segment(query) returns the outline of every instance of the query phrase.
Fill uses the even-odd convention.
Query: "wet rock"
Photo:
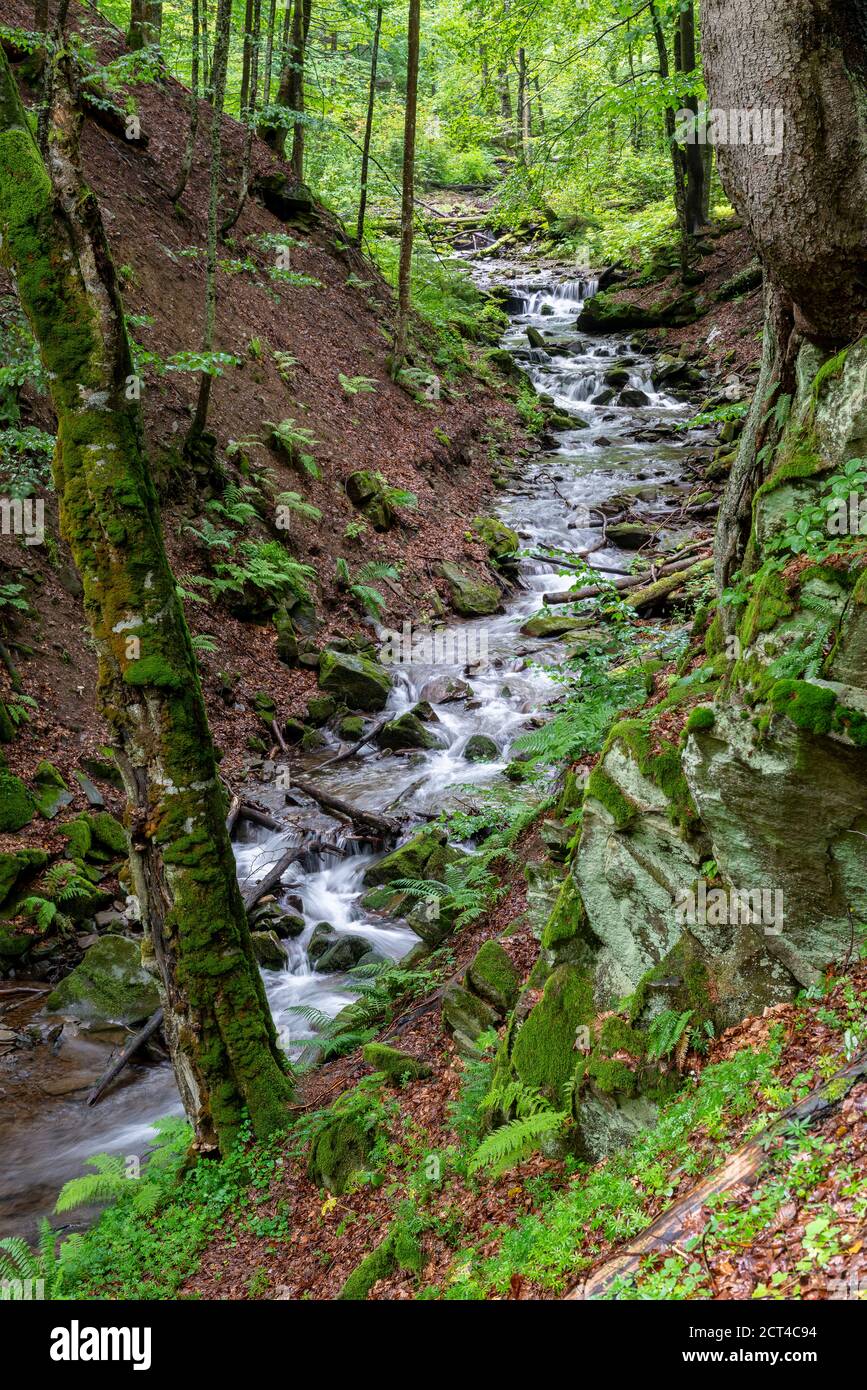
[[[5,903],[18,883],[30,877],[46,866],[49,858],[48,854],[40,849],[24,848],[7,852],[0,852],[0,904]]]
[[[554,638],[570,632],[581,630],[592,626],[592,619],[571,617],[567,615],[550,614],[540,612],[527,621],[521,629],[522,634],[533,637],[546,638]]]
[[[467,741],[462,755],[465,760],[472,762],[488,762],[495,761],[499,758],[500,752],[498,745],[492,738],[482,734],[474,734]]]
[[[65,1014],[93,1024],[112,1023],[131,1025],[145,1021],[160,1005],[156,982],[142,967],[140,947],[122,936],[110,935],[102,938],[88,950],[82,962],[58,984],[48,998],[47,1006],[50,1011]]]
[[[383,726],[376,735],[376,741],[379,747],[396,751],[407,749],[433,749],[441,746],[440,741],[435,734],[430,731],[415,713],[409,711]]]
[[[337,939],[335,930],[330,923],[324,921],[315,924],[307,949],[308,958],[313,965],[330,947]]]
[[[329,647],[322,653],[319,670],[319,684],[322,689],[334,695],[353,710],[378,711],[385,707],[391,687],[391,678],[385,667],[363,655],[336,651]]]
[[[495,1028],[498,1021],[498,1013],[493,1006],[457,982],[453,982],[445,990],[442,1003],[442,1018],[444,1026],[452,1033],[458,1053],[469,1058],[476,1058],[481,1054],[476,1041],[482,1034]]]
[[[440,878],[446,864],[452,859],[461,857],[459,852],[449,848],[446,832],[438,827],[426,827],[405,844],[387,855],[366,870],[363,882],[369,888],[387,885],[399,879],[419,880]]]
[[[618,399],[618,404],[625,407],[632,407],[636,408],[648,405],[650,401],[646,393],[638,388],[628,388],[622,391]]]
[[[612,388],[605,388],[596,394],[591,400],[591,404],[598,406],[609,404],[614,399],[615,393]]]
[[[53,819],[61,809],[70,804],[74,798],[60,772],[49,761],[42,761],[37,766],[33,778],[35,800],[41,815],[46,819]]]
[[[615,388],[628,387],[630,375],[629,371],[621,367],[617,367],[607,370],[604,377],[605,384]]]
[[[338,733],[342,740],[353,743],[358,741],[363,736],[365,720],[360,716],[354,715],[343,717],[338,727]]]
[[[526,336],[530,347],[544,351],[547,349],[547,343],[545,338],[541,332],[532,325],[528,325],[525,330]]]
[[[465,617],[485,616],[495,613],[500,607],[500,593],[497,588],[451,562],[441,564],[440,571],[448,585],[452,604],[456,612]]]
[[[467,972],[467,982],[474,993],[495,1008],[500,1014],[505,1015],[514,1005],[518,995],[520,979],[511,958],[499,942],[489,940],[482,944]]]
[[[606,533],[609,540],[618,547],[625,550],[638,550],[651,540],[652,534],[648,528],[637,523],[621,522],[608,526]]]
[[[283,970],[286,965],[286,956],[281,946],[280,941],[275,931],[271,930],[256,930],[251,933],[251,940],[254,954],[258,963],[264,968],[274,970]]]
[[[361,961],[363,957],[374,950],[372,943],[365,937],[353,934],[347,934],[338,937],[323,953],[317,960],[315,968],[318,973],[332,973],[348,971]]]

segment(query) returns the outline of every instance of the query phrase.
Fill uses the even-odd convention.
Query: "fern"
[[[126,1190],[129,1180],[126,1175],[125,1165],[123,1156],[100,1153],[87,1159],[86,1164],[97,1171],[86,1173],[65,1183],[56,1201],[55,1212],[61,1214],[78,1207],[116,1200]]]
[[[694,1011],[690,1010],[680,1013],[675,1010],[665,1010],[653,1019],[648,1028],[648,1059],[652,1061],[660,1060],[669,1055],[676,1049],[690,1022]]]
[[[377,383],[375,379],[363,376],[346,377],[342,372],[338,376],[341,387],[347,394],[352,395],[375,392],[377,388]]]
[[[297,514],[305,519],[317,522],[321,520],[323,514],[319,508],[305,500],[298,492],[288,491],[277,494],[275,501],[277,505]]]
[[[277,423],[269,421],[264,422],[271,431],[272,442],[282,449],[291,463],[299,465],[311,476],[317,479],[320,475],[312,451],[318,443],[310,429],[298,425],[294,418],[287,418]]]
[[[567,1111],[539,1110],[534,1113],[514,1120],[496,1130],[481,1143],[469,1160],[468,1171],[472,1173],[484,1168],[491,1169],[491,1176],[497,1177],[522,1161],[538,1148],[543,1137],[560,1129],[570,1117]]]
[[[43,1281],[44,1286],[42,1294],[48,1301],[61,1297],[63,1274],[56,1252],[57,1235],[47,1219],[42,1219],[39,1230],[38,1252],[31,1251],[24,1240],[18,1237],[6,1237],[0,1240],[0,1299],[15,1300],[14,1285],[32,1281]],[[29,1292],[22,1295],[29,1300],[33,1296]]]

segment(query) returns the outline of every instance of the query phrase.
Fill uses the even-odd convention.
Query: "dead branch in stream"
[[[679,561],[636,575],[614,579],[606,585],[591,585],[563,593],[545,593],[542,598],[546,606],[558,605],[601,596],[612,588],[620,591],[640,588],[665,576],[683,572],[684,578],[692,577],[693,571],[697,574],[706,572],[711,562],[709,557],[698,561],[692,559]]]
[[[367,744],[374,739],[383,727],[392,720],[393,715],[389,714],[375,724],[366,734],[347,749],[318,765],[317,771],[340,764],[352,758]]]
[[[161,1006],[151,1016],[141,1029],[131,1038],[122,1051],[111,1063],[88,1096],[86,1103],[88,1107],[96,1104],[110,1085],[121,1073],[141,1046],[161,1027],[163,1020],[163,1010]]]
[[[325,845],[321,840],[311,838],[285,852],[266,873],[260,882],[242,891],[244,906],[248,913],[256,903],[278,885],[283,875],[289,867],[307,854],[327,848],[333,852],[339,852],[334,845]]]
[[[323,810],[347,819],[367,839],[371,838],[388,841],[396,838],[400,829],[400,824],[372,811],[358,807],[322,790],[306,780],[293,779],[292,788],[313,799]]]

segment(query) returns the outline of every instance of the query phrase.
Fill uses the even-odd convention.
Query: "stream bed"
[[[636,513],[679,505],[685,497],[684,454],[697,438],[688,432],[671,437],[673,424],[691,413],[688,406],[654,389],[649,358],[635,351],[628,337],[592,337],[576,332],[576,315],[596,284],[589,276],[554,285],[535,285],[513,267],[490,264],[484,277],[510,289],[511,325],[503,340],[535,382],[576,424],[557,434],[554,448],[529,460],[516,481],[498,499],[496,513],[518,532],[523,547],[538,557],[551,547],[575,552],[592,544],[599,533],[590,527],[590,509],[625,491],[637,497]],[[520,629],[542,605],[542,594],[570,589],[574,579],[543,558],[520,561],[518,587],[499,615],[469,622],[454,619],[437,661],[400,663],[387,708],[396,717],[422,699],[430,700],[439,722],[432,725],[443,746],[406,755],[384,755],[372,746],[344,764],[315,770],[340,748],[337,742],[304,759],[304,775],[351,803],[380,812],[398,800],[407,828],[467,799],[467,788],[490,786],[503,776],[515,739],[537,723],[561,689],[544,670],[562,649],[552,642],[526,637]],[[0,1122],[0,1234],[33,1235],[38,1218],[51,1212],[60,1185],[82,1172],[86,1158],[100,1150],[142,1157],[153,1138],[152,1120],[181,1111],[170,1064],[133,1064],[98,1105],[88,1109],[74,1073],[94,1079],[106,1064],[109,1044],[67,1024],[62,1036],[63,1069],[72,1079],[67,1088],[34,1078],[45,1103],[5,1105]],[[284,875],[281,894],[299,901],[306,924],[302,935],[286,943],[286,968],[262,972],[282,1044],[297,1057],[316,1030],[302,1009],[332,1017],[354,997],[346,976],[313,972],[305,950],[317,922],[328,921],[338,935],[361,934],[379,955],[398,961],[418,940],[410,928],[364,910],[362,880],[373,854],[324,852],[306,857]],[[291,807],[291,833],[267,831],[244,821],[235,849],[241,882],[256,882],[293,842],[314,829],[339,848],[349,848],[346,828],[309,803]],[[500,752],[493,762],[470,762],[462,756],[468,739],[478,733],[493,739]],[[245,789],[278,817],[287,815],[286,794],[272,783]],[[435,698],[444,677],[468,682],[473,692],[465,701],[443,703]],[[593,554],[590,563],[628,569],[630,556],[612,545]],[[621,390],[643,393],[646,404],[618,405]],[[605,376],[614,369],[619,383],[610,400]],[[527,328],[542,335],[545,347],[529,345]],[[21,1006],[32,1019],[39,1003]]]

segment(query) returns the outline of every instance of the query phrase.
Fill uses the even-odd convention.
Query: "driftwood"
[[[565,1295],[566,1300],[585,1300],[601,1296],[618,1277],[630,1276],[638,1271],[643,1256],[671,1248],[689,1234],[689,1223],[696,1218],[709,1199],[738,1185],[755,1186],[767,1159],[767,1140],[781,1133],[792,1120],[821,1120],[834,1111],[854,1084],[867,1075],[867,1050],[850,1064],[804,1099],[789,1106],[769,1128],[740,1147],[716,1170],[659,1216],[642,1234],[630,1241],[628,1250],[609,1259]]]
[[[389,714],[374,725],[364,736],[347,749],[334,756],[318,766],[317,771],[324,768],[340,764],[352,758],[367,744],[372,741],[384,726],[391,721],[393,715]]]
[[[273,831],[282,831],[286,829],[285,824],[261,809],[247,802],[242,802],[240,806],[240,817]]]
[[[321,842],[316,839],[308,839],[300,845],[295,846],[285,852],[266,873],[260,882],[244,890],[242,894],[245,908],[249,912],[254,905],[277,885],[285,872],[291,865],[308,853],[322,848]]]
[[[364,837],[389,840],[396,837],[400,828],[398,824],[375,812],[358,807],[324,791],[310,782],[294,779],[293,789],[312,799],[326,811],[339,816],[350,822]]]
[[[87,1098],[87,1105],[91,1106],[96,1104],[110,1085],[125,1068],[139,1048],[159,1029],[163,1021],[163,1010],[161,1006],[151,1016],[142,1028],[135,1034],[105,1071]]]
[[[630,592],[625,600],[636,608],[646,607],[667,597],[690,579],[713,569],[712,557],[697,562],[684,571],[661,578],[642,589]]]
[[[226,828],[228,833],[231,838],[238,820],[241,809],[241,799],[236,795],[231,798],[230,805],[226,820]]]
[[[660,567],[656,573],[649,572],[617,578],[609,582],[610,586],[620,591],[646,586],[649,579],[652,583],[665,576],[682,572],[687,573],[694,568],[699,574],[706,570],[710,561],[689,559],[676,561]],[[547,607],[597,597],[606,592],[606,588],[600,585],[589,585],[578,589],[561,593],[545,593],[542,600]]]

